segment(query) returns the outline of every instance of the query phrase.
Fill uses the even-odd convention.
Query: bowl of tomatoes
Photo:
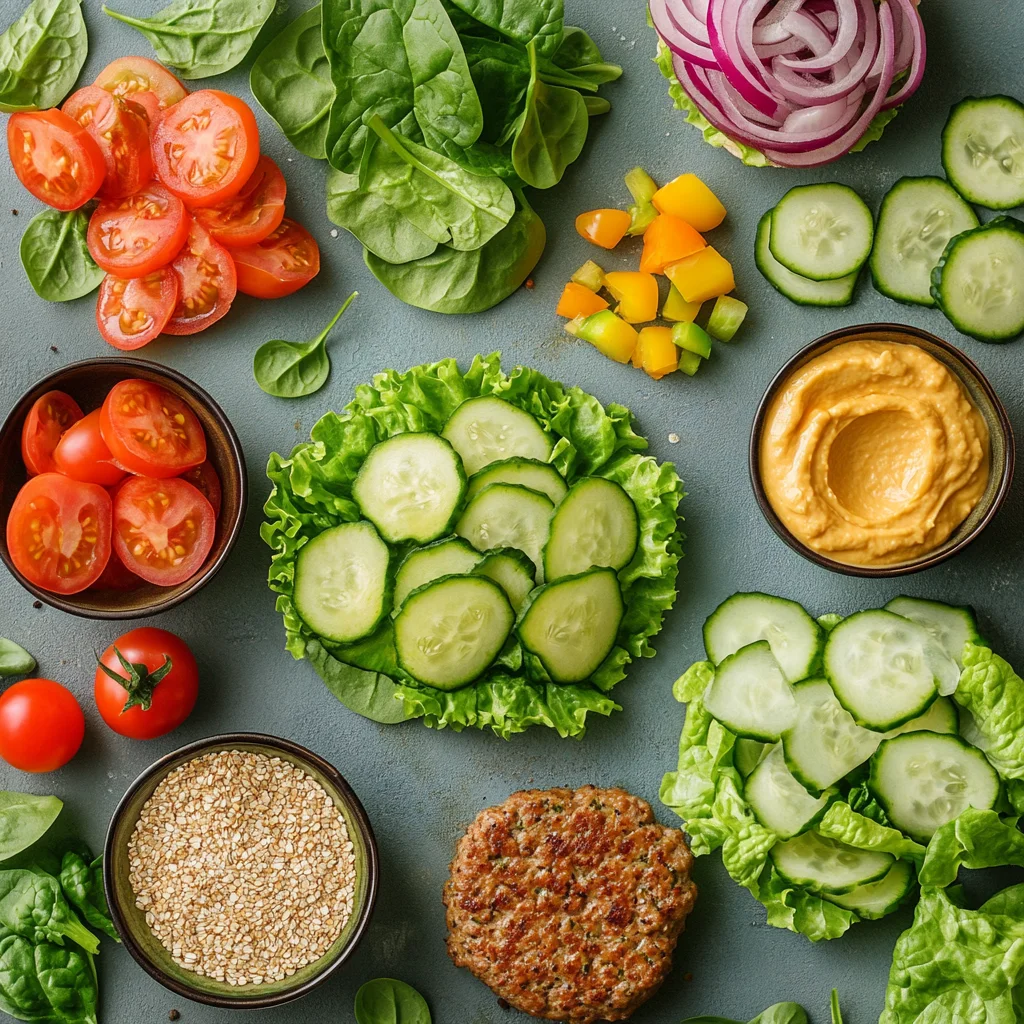
[[[222,409],[202,388],[178,372],[144,360],[114,357],[76,362],[43,378],[20,399],[0,429],[0,558],[19,582],[40,601],[72,614],[95,619],[122,619],[149,616],[178,605],[210,581],[226,560],[244,524],[248,480],[240,441]]]

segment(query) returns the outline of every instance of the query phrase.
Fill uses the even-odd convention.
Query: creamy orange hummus
[[[875,566],[908,562],[937,548],[967,518],[985,492],[989,474],[989,438],[987,425],[954,375],[945,366],[918,346],[877,341],[858,341],[841,344],[812,359],[785,380],[767,410],[760,446],[760,476],[769,502],[784,525],[803,545],[844,564]]]

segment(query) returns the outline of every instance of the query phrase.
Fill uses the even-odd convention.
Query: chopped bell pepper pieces
[[[589,259],[571,277],[572,282],[583,286],[595,292],[604,287],[604,270],[595,262]]]
[[[609,310],[602,310],[582,319],[572,321],[565,326],[575,336],[592,344],[605,355],[621,364],[629,362],[636,347],[638,335],[634,328]]]
[[[748,306],[740,300],[726,295],[718,297],[707,325],[707,330],[710,335],[720,341],[727,342],[732,340],[745,318],[748,311]]]
[[[670,284],[670,289],[662,309],[662,318],[679,322],[691,322],[696,319],[702,304],[698,302],[688,303],[683,298],[674,284]]]
[[[679,356],[679,362],[678,369],[689,376],[694,376],[699,369],[703,359],[696,353],[685,350],[677,349]]]
[[[662,275],[668,265],[700,251],[707,245],[704,238],[685,221],[671,215],[661,214],[654,219],[644,234],[644,244],[640,262],[640,271]]]
[[[565,286],[556,310],[556,314],[571,319],[581,315],[585,317],[604,309],[608,309],[609,303],[601,296],[580,284],[570,282]]]
[[[639,346],[642,351],[642,363],[644,371],[654,379],[659,379],[669,373],[673,372],[678,368],[679,350],[673,342],[671,328],[660,326],[650,326],[642,329],[640,333]]]
[[[631,236],[641,235],[658,214],[652,203],[652,199],[658,188],[657,184],[643,168],[637,166],[625,175],[625,183],[635,202],[629,209],[631,220],[628,232]]]
[[[638,335],[637,343],[631,358],[632,366],[639,369],[643,368],[643,329]]]
[[[693,322],[688,323],[677,323],[672,329],[672,339],[675,345],[688,352],[696,354],[705,359],[710,358],[712,345],[711,339],[705,331]]]
[[[605,277],[605,287],[619,303],[616,313],[629,324],[649,322],[657,318],[659,300],[658,283],[651,273],[630,271],[609,272]]]
[[[732,265],[713,247],[708,246],[699,252],[668,266],[664,272],[680,292],[683,298],[689,302],[701,302],[727,293],[736,288]]]
[[[658,190],[652,198],[652,202],[659,212],[672,215],[684,220],[697,230],[702,232],[711,230],[720,225],[725,218],[727,211],[714,193],[695,174],[687,173],[678,177]]]
[[[576,219],[576,229],[581,236],[595,244],[607,249],[614,249],[625,235],[630,225],[630,215],[624,211],[615,209],[599,209],[582,213]]]

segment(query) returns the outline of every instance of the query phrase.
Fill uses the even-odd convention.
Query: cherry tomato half
[[[124,469],[114,463],[110,450],[102,438],[100,430],[100,410],[96,409],[74,424],[64,433],[54,452],[54,462],[58,472],[74,480],[109,487],[119,482],[126,474]]]
[[[216,205],[238,194],[254,171],[259,155],[259,135],[256,120],[250,108],[239,98],[217,90],[201,90],[189,95],[159,115],[152,125],[151,142],[156,176],[191,207],[203,207]]]
[[[108,274],[100,285],[96,310],[97,324],[101,335],[109,344],[123,351],[131,351],[141,348],[160,334],[169,320],[177,304],[179,291],[178,277],[171,267],[166,267],[139,278],[124,279]]]
[[[137,476],[128,480],[118,489],[113,506],[113,542],[116,553],[127,567],[148,582],[161,586],[175,586],[188,580],[200,570],[213,545],[216,528],[216,519],[212,506],[195,487],[179,478],[161,479]]]
[[[253,173],[237,195],[215,206],[197,209],[194,214],[195,219],[209,231],[214,240],[225,246],[247,246],[260,242],[279,226],[284,216],[286,182],[277,164],[269,156],[261,155]]]
[[[212,463],[208,460],[201,464],[180,474],[181,478],[195,486],[211,504],[218,519],[222,508],[222,487],[219,476]]]
[[[84,738],[85,720],[81,707],[68,689],[53,680],[36,678],[23,680],[10,687],[0,698],[0,757],[15,768],[25,772],[40,773],[54,771],[69,762],[78,751]]]
[[[56,472],[53,454],[62,435],[71,425],[82,419],[84,414],[76,402],[67,394],[57,390],[48,392],[35,401],[26,417],[22,430],[21,453],[27,472],[31,475]]]
[[[85,590],[101,576],[111,553],[111,498],[100,485],[78,482],[57,473],[44,473],[32,478],[21,488],[11,508],[6,527],[7,544],[13,564],[23,576],[37,586],[54,593],[69,595]]]
[[[188,94],[185,86],[168,70],[153,60],[137,56],[126,56],[115,60],[100,72],[94,84],[120,98],[136,102],[145,109],[150,123],[163,110],[178,102]]]
[[[177,305],[163,332],[172,335],[190,335],[205,329],[220,319],[228,312],[237,292],[237,282],[235,265],[227,249],[217,243],[201,225],[193,223],[184,246],[171,265],[179,280],[179,295]]]
[[[201,424],[188,403],[163,387],[144,380],[128,379],[117,383],[108,394],[100,411],[100,427],[103,438],[118,463],[132,473],[161,478],[175,476],[205,461],[207,450],[205,434]]]
[[[231,249],[237,271],[238,289],[247,295],[266,299],[283,297],[300,289],[319,273],[320,257],[317,243],[305,228],[285,217],[279,227],[261,242],[251,246]]]
[[[79,123],[59,109],[12,114],[8,122],[7,136],[10,158],[16,174],[24,186],[41,201],[59,210],[76,209],[95,196],[104,182],[105,168],[103,156],[97,143]]]

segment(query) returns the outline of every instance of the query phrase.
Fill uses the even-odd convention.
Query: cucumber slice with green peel
[[[959,669],[963,668],[962,656],[967,642],[978,644],[982,642],[974,610],[966,606],[953,606],[941,602],[901,596],[891,600],[885,605],[885,609],[917,623],[929,631],[939,642],[948,655],[956,662]]]
[[[402,562],[396,574],[394,592],[394,605],[397,609],[412,591],[434,580],[448,575],[469,573],[480,560],[480,554],[463,538],[451,537],[411,551]]]
[[[822,893],[823,898],[845,909],[853,911],[866,920],[876,920],[888,915],[900,905],[911,890],[915,882],[915,873],[911,862],[898,860],[884,877],[876,881],[859,886],[844,895]]]
[[[452,575],[433,581],[414,591],[408,596],[394,620],[394,638],[399,666],[418,682],[446,691],[456,690],[473,682],[483,674],[501,650],[513,627],[515,616],[503,589],[488,578],[472,575]]]
[[[857,272],[871,254],[875,225],[870,210],[853,188],[836,183],[797,186],[791,188],[773,210],[769,246],[774,258],[793,273],[814,281],[833,281]]]
[[[596,569],[545,585],[534,592],[521,612],[516,629],[522,645],[539,659],[552,680],[557,683],[582,682],[597,670],[614,647],[619,627],[625,610],[616,573],[611,569]]]
[[[535,587],[535,566],[528,556],[518,550],[510,548],[503,548],[492,551],[477,562],[472,570],[473,574],[483,575],[498,583],[504,590],[514,610],[518,614],[530,593]],[[480,557],[475,552],[476,559]]]
[[[525,553],[535,565],[539,580],[543,562],[543,549],[547,542],[554,505],[544,494],[517,485],[500,483],[487,486],[470,501],[456,525],[456,533],[467,540],[478,551],[483,552],[498,548],[515,548]]]
[[[931,293],[931,274],[952,237],[979,225],[978,217],[972,208],[949,183],[936,176],[900,178],[882,201],[869,267],[875,288],[883,294],[898,301],[926,306],[935,306],[935,300]]]
[[[733,755],[734,765],[741,776],[745,778],[757,767],[772,748],[771,744],[749,739],[744,737],[740,737],[735,740]]]
[[[364,516],[375,525],[383,538],[392,543],[410,540],[420,543],[427,543],[449,532],[462,502],[467,480],[460,459],[450,444],[442,438],[430,433],[402,433],[376,444],[365,458],[352,486],[352,494]]]
[[[781,744],[775,744],[748,777],[744,789],[744,795],[750,807],[761,824],[775,832],[781,839],[789,839],[813,827],[825,812],[836,790],[815,797],[788,771]]]
[[[770,853],[775,868],[782,877],[794,884],[822,894],[845,895],[860,887],[884,878],[896,862],[891,854],[859,849],[809,830],[796,838],[775,845]]]
[[[351,643],[371,634],[390,609],[388,569],[390,558],[389,549],[369,522],[343,523],[324,531],[301,548],[296,559],[293,598],[296,610],[309,627],[323,638],[340,643]]]
[[[775,289],[791,301],[800,305],[827,307],[837,307],[849,305],[853,298],[860,273],[859,269],[845,277],[834,280],[819,282],[808,279],[792,272],[775,259],[770,250],[772,211],[768,211],[762,217],[758,225],[755,243],[755,264],[761,273]]]
[[[981,752],[957,736],[927,732],[913,732],[887,739],[879,747],[871,761],[869,785],[882,804],[893,826],[916,839],[927,842],[937,829],[958,817],[968,807],[984,810],[994,807],[1000,793],[999,776]]]
[[[925,713],[882,735],[887,738],[912,732],[925,731],[955,735],[959,733],[960,719],[956,706],[949,697],[938,697],[932,704]]]
[[[717,666],[715,675],[704,696],[705,707],[716,719],[737,735],[766,742],[777,742],[783,733],[795,723],[798,710],[792,686],[775,657],[767,641],[759,641],[748,645],[726,658]]]
[[[952,107],[942,134],[942,163],[947,177],[960,194],[970,202],[994,210],[1011,209],[1024,203],[1024,104],[1010,97],[997,95],[983,98],[968,97]]]
[[[469,481],[465,499],[470,500],[485,487],[494,483],[508,483],[526,487],[547,495],[555,505],[567,494],[568,488],[563,478],[551,464],[517,457],[492,463],[484,469],[474,475]]]
[[[598,477],[589,477],[575,483],[557,507],[551,521],[549,537],[544,552],[544,574],[548,581],[584,572],[593,567],[608,567],[618,570],[627,565],[635,553],[639,537],[638,517],[634,504],[622,487],[611,481]]]
[[[715,609],[703,626],[703,638],[708,657],[717,664],[747,645],[759,640],[767,640],[773,653],[790,681],[795,682],[812,675],[819,664],[826,633],[798,602],[761,593],[735,593]]]
[[[467,475],[474,474],[493,462],[518,457],[546,462],[553,448],[553,441],[532,415],[508,402],[494,396],[484,396],[467,400],[451,415],[442,432],[442,436],[449,441],[462,458]]]

